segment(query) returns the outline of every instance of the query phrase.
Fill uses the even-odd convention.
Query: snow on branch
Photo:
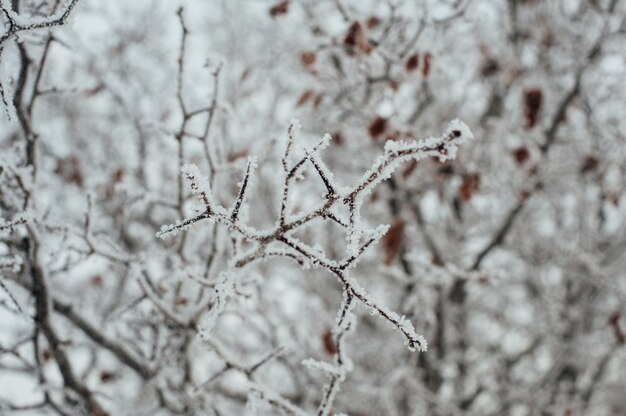
[[[295,141],[299,138],[301,128],[301,124],[297,119],[293,119],[290,124],[288,131],[288,137],[287,144],[282,161],[283,169],[286,174],[292,169],[289,165],[289,157]]]
[[[330,380],[325,386],[322,398],[317,413],[318,416],[326,416],[330,414],[335,397],[339,390],[341,384],[345,379],[347,372],[351,371],[353,366],[352,362],[347,355],[345,345],[345,335],[352,329],[353,325],[354,316],[352,312],[354,305],[353,301],[354,297],[349,291],[344,291],[342,304],[338,312],[335,326],[333,329],[333,340],[336,349],[334,365],[309,359],[304,361],[303,365],[326,372],[330,376]]]
[[[425,352],[428,346],[427,342],[424,337],[416,333],[413,324],[403,316],[401,316],[389,309],[388,307],[373,300],[365,290],[358,283],[355,279],[349,278],[346,273],[336,270],[335,273],[347,291],[362,302],[370,311],[371,315],[380,315],[397,329],[406,339],[409,350]]]
[[[327,147],[330,142],[331,138],[330,134],[325,134],[320,142],[313,151],[306,151],[307,158],[311,163],[319,175],[328,192],[328,194],[332,196],[336,194],[334,182],[334,176],[326,166],[322,159],[319,157],[319,153],[323,148]]]
[[[0,7],[8,23],[8,29],[0,38],[0,48],[5,41],[16,33],[21,31],[25,31],[49,28],[62,25],[66,22],[79,0],[71,0],[64,2],[63,10],[49,17],[41,18],[37,17],[31,18],[26,18],[16,13],[13,9],[9,0],[1,0]]]
[[[23,310],[15,297],[9,289],[0,278],[0,289],[8,296],[12,303],[20,314],[24,314]],[[11,265],[1,259],[0,260],[0,271],[6,267],[8,268],[12,267]],[[12,270],[15,272],[19,271],[19,266],[21,263],[15,259],[17,264],[17,270]]]
[[[458,120],[452,121],[441,136],[410,142],[387,141],[383,153],[357,183],[350,187],[340,187],[319,154],[329,143],[331,135],[325,135],[311,150],[302,145],[304,155],[292,164],[290,160],[299,135],[300,125],[296,119],[289,127],[287,143],[282,162],[285,178],[283,184],[281,205],[276,224],[273,228],[258,231],[245,224],[238,215],[245,201],[256,163],[255,157],[249,159],[233,208],[228,212],[215,201],[207,182],[195,166],[183,167],[183,173],[191,183],[191,191],[199,196],[206,209],[198,215],[164,227],[156,236],[167,237],[188,229],[192,225],[205,219],[226,225],[228,229],[250,243],[250,248],[239,254],[229,263],[230,267],[242,268],[259,259],[267,260],[271,257],[284,257],[294,259],[303,266],[321,267],[338,278],[351,305],[352,298],[357,299],[375,315],[380,316],[398,330],[404,337],[411,351],[427,351],[427,341],[415,331],[413,324],[387,307],[372,299],[350,274],[350,270],[359,262],[366,249],[374,245],[389,229],[385,224],[373,230],[367,230],[361,222],[360,211],[364,197],[383,181],[391,176],[403,162],[413,159],[418,160],[434,156],[442,161],[456,158],[458,145],[472,139],[473,135],[467,125]],[[321,251],[304,243],[294,236],[293,231],[305,226],[315,219],[329,220],[339,225],[345,231],[348,244],[344,261],[331,260]],[[308,162],[321,178],[327,192],[318,205],[294,218],[289,216],[290,208],[287,197],[295,179]],[[342,204],[348,207],[348,218],[342,218],[331,209]],[[328,370],[327,366],[309,362],[312,366]],[[216,298],[224,298],[224,294],[216,293]]]
[[[0,36],[0,62],[5,43],[19,33],[51,28],[65,24],[69,18],[79,0],[70,0],[65,2],[61,11],[49,17],[43,18],[25,17],[15,12],[9,0],[0,0],[0,11],[3,17],[6,30]],[[4,106],[9,120],[15,119],[15,109],[13,105],[12,91],[10,85],[0,82],[0,99]]]
[[[15,256],[5,256],[0,258],[0,270],[13,272],[14,273],[18,273],[23,265],[23,261],[21,257]]]
[[[205,317],[203,322],[199,327],[199,337],[205,340],[211,339],[209,335],[221,315],[224,311],[229,299],[235,295],[235,284],[237,276],[233,273],[225,272],[220,277],[220,281],[215,287],[213,295],[214,299],[213,306]]]
[[[379,184],[390,177],[400,164],[409,160],[413,159],[418,161],[430,157],[436,157],[442,162],[456,158],[458,145],[475,138],[467,125],[460,120],[456,119],[450,122],[442,137],[431,137],[418,141],[407,142],[390,140],[386,142],[383,155],[379,157],[371,169],[367,171],[356,185],[343,195],[344,204],[368,194]]]
[[[0,217],[0,237],[5,237],[14,232],[17,226],[25,224],[29,221],[28,215],[24,213],[16,214],[11,220],[6,221]],[[18,273],[21,269],[23,264],[23,260],[21,257],[12,255],[7,255],[0,258],[0,270],[3,274],[7,272]],[[0,288],[6,294],[17,309],[19,313],[23,313],[23,311],[16,299],[6,285],[0,280]],[[0,275],[1,279],[5,276]]]
[[[0,218],[0,236],[7,234],[13,231],[17,225],[25,224],[28,220],[28,216],[23,213],[16,215],[12,220],[6,221]]]
[[[215,202],[210,188],[208,179],[201,174],[196,165],[184,165],[181,170],[184,176],[189,180],[192,193],[199,196],[201,200],[204,204],[209,215],[220,206]]]
[[[276,410],[279,414],[287,416],[309,416],[309,413],[296,406],[278,394],[254,383],[249,389],[247,406],[248,414],[258,415],[259,414],[268,414],[266,407],[269,406],[273,414]]]
[[[248,188],[250,183],[251,177],[257,165],[257,158],[254,156],[250,156],[248,160],[245,175],[240,185],[240,190],[238,196],[232,209],[230,218],[232,222],[237,222],[240,210],[242,204],[245,200]]]

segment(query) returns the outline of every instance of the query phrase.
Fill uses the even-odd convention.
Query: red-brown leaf
[[[239,159],[246,157],[248,154],[248,152],[244,150],[240,150],[242,151],[233,151],[229,153],[227,158],[229,162],[232,162]]]
[[[354,21],[349,28],[344,38],[344,44],[349,54],[353,54],[356,52],[367,54],[371,53],[372,47],[368,40],[366,36],[365,31],[361,23],[357,21]]]
[[[86,91],[86,95],[89,97],[91,97],[97,95],[97,94],[105,89],[105,87],[103,84],[99,84],[94,88],[90,89]]]
[[[107,371],[102,371],[100,374],[100,380],[102,383],[106,383],[109,382],[115,378],[115,374],[111,372]]]
[[[331,135],[333,139],[332,142],[333,143],[339,146],[341,146],[344,141],[344,138],[342,133],[340,132],[342,131],[336,131]]]
[[[403,179],[407,179],[416,169],[418,165],[418,162],[414,159],[412,159],[405,167],[402,171],[401,175]]]
[[[384,264],[388,266],[392,264],[396,257],[400,254],[404,241],[404,236],[405,222],[401,219],[396,219],[385,236],[383,237],[382,244],[385,253]]]
[[[90,280],[90,284],[95,287],[100,288],[103,286],[104,282],[104,280],[102,276],[100,275],[94,275]]]
[[[314,91],[312,90],[306,90],[300,97],[297,102],[297,107],[300,107],[304,105],[313,97],[314,93]]]
[[[483,77],[487,77],[491,76],[495,74],[499,71],[500,67],[498,62],[494,59],[489,57],[490,58],[486,58],[482,65],[481,70],[481,74]]]
[[[419,64],[419,55],[417,54],[412,54],[407,60],[405,64],[405,68],[407,72],[411,72],[417,69],[417,68]]]
[[[587,173],[592,171],[595,170],[599,163],[599,160],[595,157],[591,155],[587,155],[584,160],[581,167],[581,173]]]
[[[330,329],[327,329],[322,335],[322,339],[323,347],[326,353],[331,356],[335,355],[337,352],[337,348],[333,338],[333,335]]]
[[[454,166],[452,163],[448,162],[437,162],[441,164],[436,172],[440,175],[444,177],[448,177],[454,174],[455,173]]]
[[[376,139],[386,131],[388,123],[388,119],[378,116],[371,122],[368,128],[369,133],[372,138]]]
[[[71,155],[63,159],[58,160],[55,168],[54,173],[62,177],[65,181],[69,183],[73,183],[81,187],[83,186],[84,178],[82,171],[81,163],[79,159],[76,155]]]
[[[480,174],[476,173],[465,175],[461,184],[458,192],[460,200],[464,202],[469,202],[473,195],[480,185]]]
[[[531,194],[529,190],[524,189],[520,191],[519,190],[518,197],[521,202],[525,201],[529,198]]]
[[[287,13],[289,8],[289,0],[285,0],[276,4],[270,8],[269,13],[272,17],[277,17],[275,16],[283,15]]]
[[[359,33],[363,31],[363,30],[359,22],[355,21],[349,28],[344,38],[344,45],[348,48],[354,48],[357,43],[357,37]]]
[[[125,169],[122,167],[120,167],[114,171],[111,178],[112,183],[116,184],[122,181],[123,178],[125,173]]]
[[[541,90],[537,88],[533,89],[527,90],[524,93],[524,113],[526,121],[526,127],[530,128],[534,127],[537,123],[542,105],[543,99],[543,94]]]
[[[609,315],[608,321],[609,325],[613,326],[618,325],[619,320],[621,315],[619,311],[615,311]]]
[[[302,65],[308,67],[314,64],[316,60],[316,55],[315,53],[310,51],[306,51],[301,53],[300,58]]]
[[[322,102],[323,96],[323,94],[317,94],[314,100],[313,105],[314,109],[318,109],[320,106]]]
[[[626,344],[626,333],[621,329],[619,320],[620,320],[620,311],[615,311],[609,316],[608,323],[612,327],[614,335],[618,344],[622,345]]]
[[[373,29],[379,25],[380,24],[380,20],[376,17],[374,16],[370,16],[372,17],[369,17],[366,23],[367,28],[369,29]]]
[[[427,52],[423,55],[423,59],[422,74],[424,78],[428,78],[431,70],[431,61],[432,55],[428,52]]]
[[[518,165],[522,165],[528,160],[530,156],[530,152],[529,151],[526,147],[522,146],[513,151],[513,156],[515,160]]]

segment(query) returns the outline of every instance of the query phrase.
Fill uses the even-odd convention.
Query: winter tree
[[[626,133],[626,3],[618,0],[249,0],[100,2],[93,0],[0,0],[0,414],[5,415],[484,415],[618,415],[626,413]]]

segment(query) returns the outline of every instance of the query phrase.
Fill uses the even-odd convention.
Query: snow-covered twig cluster
[[[171,237],[204,220],[223,224],[232,232],[240,235],[251,247],[234,257],[230,263],[234,268],[241,269],[255,261],[272,257],[289,257],[306,267],[321,267],[336,277],[343,286],[344,300],[335,330],[335,336],[338,350],[336,366],[323,365],[319,367],[330,373],[331,378],[318,414],[327,415],[334,396],[349,366],[343,352],[343,338],[350,325],[351,308],[354,299],[358,300],[369,309],[373,315],[379,315],[402,333],[411,351],[427,351],[427,342],[422,335],[417,334],[411,322],[372,298],[350,273],[366,250],[377,242],[388,231],[388,226],[382,225],[374,229],[367,229],[362,221],[360,212],[364,199],[376,186],[389,177],[405,161],[434,157],[442,161],[455,158],[458,145],[474,137],[468,127],[459,120],[452,121],[441,136],[410,142],[387,142],[384,152],[354,185],[347,187],[339,185],[319,154],[329,144],[331,137],[327,133],[311,150],[299,143],[300,123],[295,119],[289,127],[286,147],[282,160],[284,178],[280,211],[275,226],[265,230],[258,230],[245,223],[239,214],[248,192],[256,164],[256,157],[249,158],[237,197],[231,208],[227,209],[218,203],[208,183],[195,165],[183,166],[182,173],[190,183],[191,191],[200,199],[202,206],[199,213],[174,224],[163,226],[156,236],[162,238]],[[323,219],[337,224],[345,231],[347,247],[343,260],[335,261],[296,237],[296,231],[307,226],[315,219]],[[308,161],[322,182],[327,192],[317,206],[306,212],[292,215],[292,208],[289,204],[289,196],[296,179],[306,167]],[[304,155],[295,161],[291,160],[294,147],[300,144],[303,149]],[[348,214],[347,218],[341,214],[341,206],[347,207]],[[223,302],[218,302],[214,308],[223,308]],[[206,338],[207,326],[201,330]],[[222,292],[220,299],[228,297]]]
[[[9,0],[2,0],[0,3],[0,11],[4,20],[5,30],[0,37],[0,62],[5,47],[5,43],[20,33],[52,28],[63,25],[69,19],[72,12],[79,0],[70,0],[66,1],[61,11],[49,17],[43,18],[27,18],[20,15],[14,10]],[[4,107],[8,117],[12,120],[15,109],[12,101],[14,97],[9,93],[11,89],[0,81],[0,98]]]

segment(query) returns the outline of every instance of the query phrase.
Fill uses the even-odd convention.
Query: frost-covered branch
[[[291,402],[275,392],[269,390],[257,385],[252,385],[249,391],[247,407],[254,414],[258,414],[259,410],[265,405],[269,405],[274,411],[278,411],[281,415],[290,416],[311,416],[307,412],[291,403]]]
[[[24,214],[19,214],[15,216],[15,217],[8,221],[6,221],[0,218],[0,236],[7,234],[13,231],[15,227],[22,224],[26,224],[28,220],[28,216]]]
[[[48,29],[65,24],[79,0],[72,0],[66,1],[63,10],[52,16],[44,18],[27,18],[19,14],[14,10],[9,0],[0,0],[0,11],[3,16],[6,29],[4,33],[0,36],[0,61],[4,50],[5,43],[21,32],[27,32],[42,29]],[[14,110],[13,106],[11,90],[7,86],[0,83],[0,97],[9,117]]]
[[[195,165],[184,165],[182,173],[190,183],[191,192],[197,196],[202,205],[199,213],[169,226],[163,226],[157,236],[161,238],[171,237],[204,220],[225,225],[234,243],[233,257],[229,263],[230,269],[241,269],[256,261],[280,257],[295,259],[302,268],[320,267],[336,277],[343,287],[344,299],[334,333],[334,341],[338,352],[333,365],[310,361],[305,362],[326,371],[331,379],[326,387],[318,409],[318,415],[328,415],[335,396],[351,362],[345,352],[344,337],[350,325],[354,300],[358,300],[374,314],[381,317],[401,333],[411,351],[427,351],[427,341],[417,333],[409,320],[372,298],[350,274],[367,249],[375,245],[388,230],[388,226],[382,225],[371,231],[362,225],[360,210],[365,196],[390,175],[405,161],[413,159],[418,160],[431,157],[447,160],[456,156],[457,146],[473,136],[466,125],[455,119],[442,136],[413,142],[387,142],[384,153],[353,187],[341,187],[318,153],[329,144],[330,135],[326,135],[311,149],[301,145],[304,154],[291,164],[294,147],[298,144],[299,124],[296,120],[289,126],[287,143],[282,160],[284,179],[279,213],[274,227],[262,231],[251,227],[239,214],[247,199],[257,160],[252,157],[248,160],[239,189],[231,208],[227,209],[216,199],[208,181]],[[342,227],[349,244],[341,261],[331,259],[319,248],[310,246],[299,239],[294,232],[304,227],[314,219],[327,220]],[[290,215],[289,194],[296,180],[308,163],[317,174],[327,192],[318,205],[296,216]],[[199,326],[201,338],[210,343],[212,330],[225,310],[229,299],[237,297],[237,275],[227,270],[218,283],[212,287],[213,295],[210,309]],[[145,293],[163,314],[182,327],[194,325],[195,319],[187,320],[163,302],[149,286],[146,277],[141,277],[140,283]],[[285,414],[298,414],[297,408],[281,399],[269,399],[261,393],[265,401]],[[344,219],[334,207],[347,206],[349,217]],[[245,241],[247,245],[238,244],[239,239]],[[246,248],[239,253],[241,247]]]
[[[323,396],[317,411],[317,416],[326,416],[330,414],[335,397],[339,390],[341,384],[345,379],[347,372],[351,371],[352,367],[352,363],[350,359],[347,355],[345,344],[345,337],[353,326],[354,316],[352,310],[354,306],[352,302],[354,298],[353,294],[347,291],[344,291],[342,304],[339,310],[336,323],[332,333],[336,350],[335,357],[335,365],[331,366],[327,364],[312,360],[306,360],[304,364],[312,368],[322,370],[328,374],[330,379],[324,388]]]
[[[179,223],[164,227],[156,236],[164,238],[188,229],[191,225],[206,219],[224,224],[255,246],[237,259],[234,263],[237,267],[243,267],[253,261],[270,256],[281,256],[304,259],[309,266],[320,266],[336,276],[350,295],[358,299],[375,314],[382,317],[398,329],[405,337],[411,350],[425,351],[428,343],[416,333],[410,321],[370,298],[366,291],[360,287],[356,280],[350,277],[348,269],[355,266],[366,249],[376,242],[387,231],[386,226],[375,230],[361,246],[359,241],[362,235],[367,234],[360,221],[360,208],[364,197],[398,168],[402,162],[412,159],[418,160],[430,157],[436,157],[443,161],[454,158],[459,144],[473,137],[468,127],[458,120],[453,120],[441,137],[435,137],[413,142],[387,142],[383,155],[378,158],[370,170],[352,187],[342,188],[335,181],[332,174],[316,153],[325,147],[331,137],[327,135],[311,150],[304,148],[305,155],[291,167],[289,157],[300,126],[296,121],[289,126],[287,146],[282,161],[285,178],[279,219],[275,228],[263,231],[258,231],[238,221],[238,212],[244,202],[249,180],[253,172],[254,158],[248,162],[239,194],[229,214],[215,200],[209,186],[196,167],[186,166],[183,173],[191,182],[192,192],[199,196],[204,206],[204,211]],[[316,218],[328,218],[343,226],[352,245],[347,251],[346,260],[339,262],[328,259],[324,254],[308,246],[293,236],[292,232]],[[294,218],[289,218],[288,194],[294,178],[308,160],[320,177],[328,192],[321,206]],[[343,220],[330,211],[337,203],[348,205],[350,214],[348,220]],[[271,250],[267,247],[282,243],[287,250]]]
[[[237,222],[241,206],[245,200],[249,186],[250,181],[256,167],[256,157],[250,157],[248,161],[245,174],[243,179],[240,185],[240,190],[237,198],[231,211],[230,219],[233,223]]]
[[[52,16],[44,18],[26,18],[16,13],[8,0],[2,0],[0,3],[0,9],[6,20],[7,30],[0,37],[0,51],[6,41],[19,32],[26,31],[49,28],[62,25],[66,22],[79,0],[72,0],[66,1],[62,11]]]

